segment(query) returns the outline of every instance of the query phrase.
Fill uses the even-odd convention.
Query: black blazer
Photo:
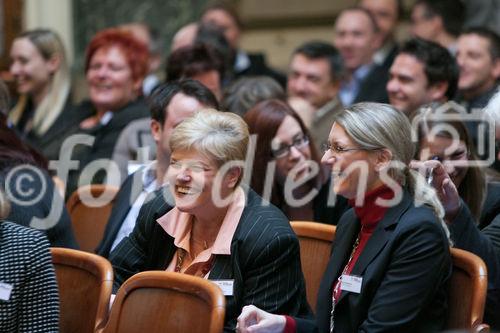
[[[275,207],[264,203],[256,193],[248,189],[246,205],[232,240],[230,256],[217,255],[213,266],[209,274],[209,280],[226,279],[234,279],[234,296],[226,296],[225,332],[234,332],[237,317],[241,312],[243,306],[253,304],[266,311],[278,314],[287,314],[295,316],[310,316],[310,310],[306,300],[305,287],[300,262],[299,242],[283,213]],[[114,288],[115,292],[123,282],[134,274],[145,270],[165,270],[175,254],[176,249],[173,238],[166,233],[156,220],[172,208],[165,200],[162,195],[158,195],[154,200],[144,205],[140,212],[135,228],[131,234],[122,241],[110,255],[115,274]]]
[[[481,210],[481,214],[479,222],[479,228],[482,229],[488,226],[500,213],[500,182],[487,182],[487,188],[485,196],[483,205]]]
[[[112,157],[116,142],[123,129],[132,121],[138,119],[149,116],[149,110],[144,98],[140,97],[120,109],[113,112],[113,116],[109,122],[105,125],[99,124],[90,129],[80,129],[80,123],[76,124],[73,128],[69,128],[65,134],[65,138],[75,134],[86,134],[94,137],[94,141],[91,146],[80,144],[75,145],[72,152],[72,159],[80,162],[78,170],[71,169],[68,176],[66,194],[67,198],[77,189],[78,183],[81,173],[88,164],[99,159],[104,159],[110,162]],[[86,115],[85,119],[96,113],[94,107],[90,101],[84,101],[77,107],[78,111]],[[102,169],[93,174],[92,184],[102,184],[108,174]]]
[[[335,309],[335,332],[436,332],[441,330],[445,324],[447,304],[446,285],[451,273],[451,261],[448,242],[444,232],[433,213],[428,207],[416,207],[411,196],[406,191],[402,200],[397,206],[389,209],[376,228],[353,269],[352,274],[363,278],[360,294],[343,291]],[[360,222],[351,208],[340,220],[337,229],[331,257],[320,286],[318,294],[316,322],[310,320],[296,319],[298,332],[329,332],[330,317],[333,284],[345,266],[360,228]]]
[[[364,102],[372,102],[389,103],[388,94],[386,88],[389,78],[389,71],[398,52],[397,46],[394,46],[391,50],[382,64],[375,64],[369,73],[365,78],[361,84],[358,94],[355,98],[353,103]]]
[[[26,138],[31,145],[38,150],[49,160],[59,160],[61,146],[66,138],[65,133],[67,129],[77,125],[84,120],[85,114],[80,112],[72,105],[70,95],[68,97],[63,110],[45,134],[38,136],[32,131],[27,134]]]
[[[278,82],[283,88],[286,88],[287,82],[287,77],[282,73],[271,68],[267,65],[266,60],[264,54],[260,53],[247,53],[250,63],[249,67],[244,69],[243,71],[234,72],[235,80],[242,77],[255,76],[267,76],[272,78]]]
[[[487,297],[485,306],[484,321],[493,329],[500,330],[500,320],[499,316],[500,310],[500,254],[498,244],[500,237],[500,216],[492,221],[486,228],[479,230],[474,218],[466,204],[462,201],[461,208],[456,217],[449,225],[451,236],[455,247],[474,253],[484,261],[487,267],[488,279],[488,286]]]
[[[133,204],[142,191],[142,177],[143,173],[141,169],[126,178],[115,198],[110,216],[107,223],[103,237],[95,252],[103,257],[108,258],[113,244],[118,232],[122,225]]]

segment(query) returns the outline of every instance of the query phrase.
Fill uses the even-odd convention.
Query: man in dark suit
[[[212,24],[220,28],[224,33],[226,39],[234,53],[234,59],[232,75],[235,79],[244,76],[259,76],[261,75],[268,76],[274,79],[284,87],[286,86],[286,77],[281,73],[269,67],[266,63],[264,55],[260,53],[247,53],[239,47],[240,36],[243,29],[243,24],[236,10],[226,1],[214,1],[207,6],[202,14],[201,22],[207,24]]]
[[[335,35],[334,44],[337,48],[342,56],[346,70],[346,76],[342,81],[340,87],[339,96],[341,101],[344,106],[349,106],[354,103],[366,101],[386,103],[388,100],[387,93],[384,88],[388,78],[387,69],[374,62],[373,58],[375,53],[381,44],[381,36],[376,21],[371,12],[361,7],[351,7],[340,12],[335,24]]]
[[[367,9],[373,16],[377,23],[382,44],[373,57],[374,63],[382,67],[386,76],[397,54],[398,47],[395,35],[398,24],[403,15],[404,10],[402,0],[362,0],[358,3],[361,7]]]
[[[157,159],[155,163],[142,168],[127,178],[118,192],[111,214],[106,227],[103,239],[96,250],[97,254],[107,257],[117,244],[131,232],[134,227],[139,210],[146,200],[149,194],[162,185],[164,176],[168,168],[170,160],[169,137],[173,129],[183,120],[199,110],[205,108],[218,108],[218,102],[210,90],[197,81],[190,80],[166,83],[156,89],[151,98],[151,131],[157,147],[156,153]]]

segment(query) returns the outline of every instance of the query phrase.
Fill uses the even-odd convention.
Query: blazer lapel
[[[231,260],[230,256],[226,255],[217,255],[216,254],[214,263],[210,271],[208,279],[210,280],[229,279],[233,277],[233,275],[231,271]]]
[[[389,208],[383,218],[378,224],[374,232],[363,249],[363,255],[359,257],[352,270],[350,275],[362,276],[366,268],[375,258],[385,246],[389,240],[394,228],[391,228],[392,225],[397,224],[401,215],[411,203],[411,199],[408,193],[405,191],[401,201],[395,208]],[[347,292],[343,292],[339,298],[339,302],[344,298]]]
[[[359,221],[356,219],[355,221],[351,221],[346,227],[345,232],[340,235],[336,235],[335,242],[332,251],[331,259],[329,263],[326,271],[328,274],[328,278],[327,282],[329,286],[333,286],[334,282],[341,273],[347,262],[352,250],[354,242],[359,232],[360,226]]]
[[[116,209],[116,213],[111,215],[112,220],[109,221],[110,225],[112,229],[110,232],[114,239],[131,208],[133,204],[141,192],[142,190],[142,179],[143,171],[139,169],[139,171],[128,177],[126,181],[123,186],[124,190],[122,194],[115,202],[118,205]]]
[[[340,275],[347,262],[347,261],[352,250],[352,246],[361,226],[356,218],[353,210],[352,209],[346,212],[339,223],[334,243],[333,242],[332,253],[329,262],[322,279],[318,294],[316,310],[317,312],[318,323],[329,321],[332,302],[332,294],[333,284]]]

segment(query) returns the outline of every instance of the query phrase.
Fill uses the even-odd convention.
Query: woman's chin
[[[297,182],[306,178],[311,174],[311,169],[308,165],[304,165],[304,166],[293,173],[294,177],[293,179],[296,183]]]
[[[334,180],[333,183],[333,190],[336,196],[337,195],[338,195],[348,199],[355,197],[356,196],[349,192],[352,192],[348,190],[346,185],[343,180]]]

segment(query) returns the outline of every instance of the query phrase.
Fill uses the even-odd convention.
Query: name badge
[[[223,292],[223,295],[226,296],[233,296],[234,282],[234,280],[211,280],[211,282],[212,282],[219,286]]]
[[[8,301],[10,298],[13,287],[12,285],[5,283],[1,283],[0,281],[0,300]]]
[[[343,274],[341,280],[341,290],[344,291],[352,292],[356,293],[360,293],[361,289],[362,281],[362,277],[353,275],[349,275]]]

